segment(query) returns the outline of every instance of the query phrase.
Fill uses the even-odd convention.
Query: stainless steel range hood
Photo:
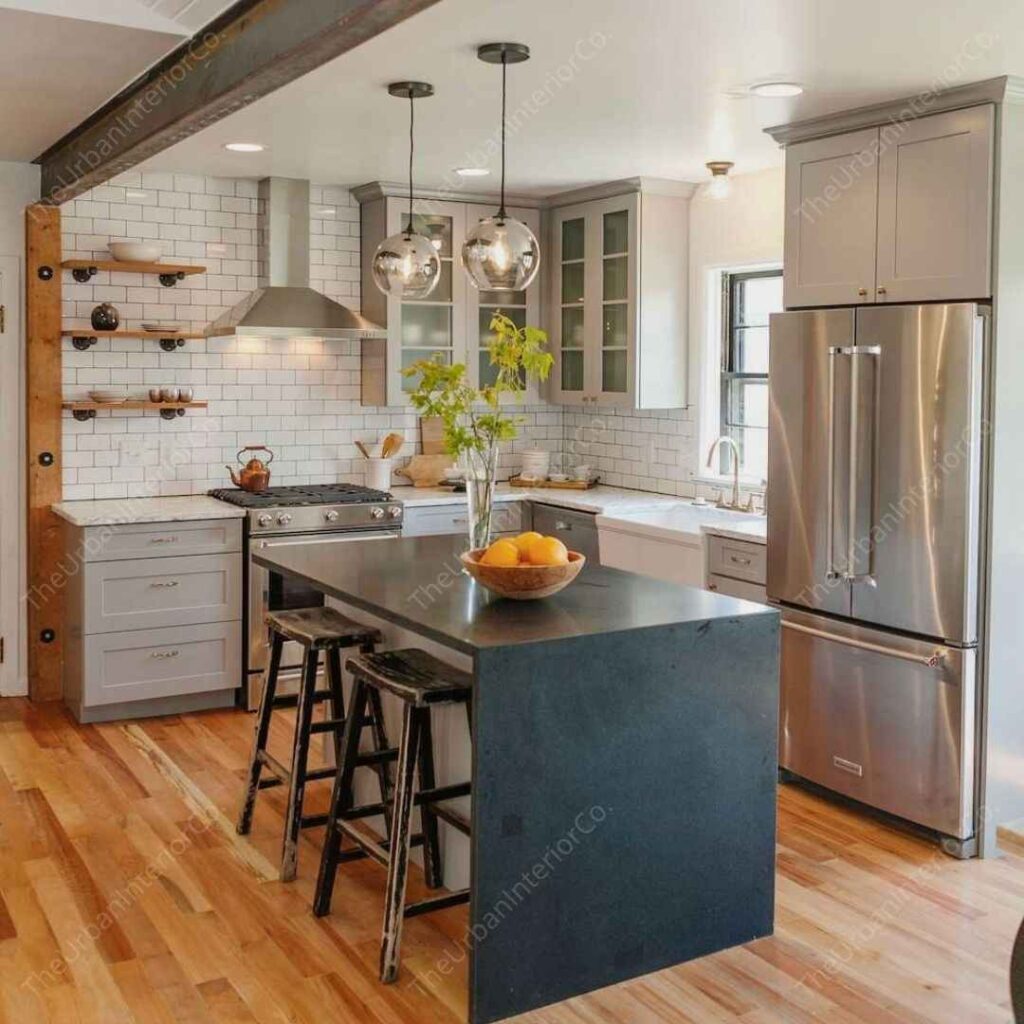
[[[275,177],[261,180],[258,187],[257,258],[258,288],[212,323],[205,332],[208,337],[243,335],[286,338],[292,337],[351,338],[386,336],[383,328],[309,286],[310,232],[310,186],[308,181]]]

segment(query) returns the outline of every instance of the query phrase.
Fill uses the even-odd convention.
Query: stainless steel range
[[[335,544],[358,540],[387,540],[401,536],[403,505],[384,492],[349,484],[273,487],[257,494],[234,488],[212,490],[211,496],[248,510],[245,525],[245,621],[243,625],[246,705],[252,711],[258,706],[264,672],[269,655],[269,639],[264,617],[269,612],[324,604],[323,594],[298,581],[289,580],[252,563],[251,555],[254,550],[313,542]],[[297,685],[302,659],[302,649],[296,644],[284,645],[281,672],[282,692],[289,692],[288,684]]]

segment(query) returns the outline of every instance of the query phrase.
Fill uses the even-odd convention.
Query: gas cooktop
[[[379,503],[392,500],[389,493],[357,485],[340,483],[323,485],[300,485],[268,488],[264,491],[255,493],[235,488],[214,489],[209,492],[210,496],[247,509],[263,509],[342,504]]]

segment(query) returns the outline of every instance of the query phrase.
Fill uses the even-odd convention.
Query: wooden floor
[[[464,1018],[464,908],[406,922],[402,976],[396,986],[381,986],[375,976],[383,878],[379,868],[367,862],[351,865],[339,877],[332,916],[318,921],[308,912],[320,841],[319,830],[303,838],[298,881],[287,886],[275,881],[284,794],[278,789],[261,794],[252,840],[236,837],[233,827],[250,737],[252,717],[236,711],[78,728],[59,706],[0,700],[0,1021],[7,1024],[143,1022],[213,1024],[309,1022],[319,1024],[451,1024]],[[780,791],[777,931],[774,937],[517,1018],[520,1024],[635,1024],[699,1022],[881,1024],[1006,1024],[1011,1021],[1006,978],[1012,940],[1024,912],[1024,858],[958,863],[931,846],[791,787]],[[283,720],[273,737],[280,751],[289,741]],[[446,953],[447,976],[435,969]]]

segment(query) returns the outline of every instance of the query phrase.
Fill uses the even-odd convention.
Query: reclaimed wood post
[[[61,214],[56,206],[34,204],[26,208],[26,391],[28,588],[25,600],[28,625],[28,689],[31,700],[56,700],[62,697],[64,577],[67,569],[62,570],[63,534],[60,522],[50,507],[62,498],[61,434],[62,430],[61,321]]]

